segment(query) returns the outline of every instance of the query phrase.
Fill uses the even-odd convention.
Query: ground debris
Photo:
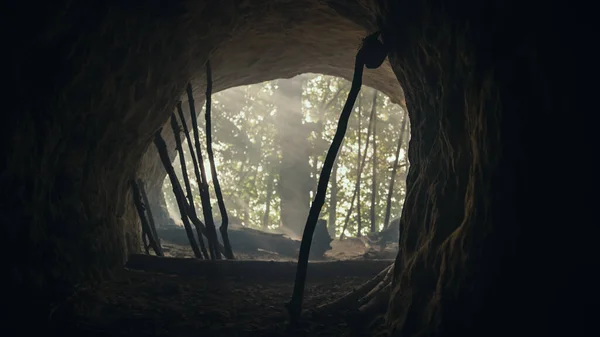
[[[268,275],[262,280],[255,279],[248,281],[225,280],[221,282],[211,282],[206,279],[127,270],[123,270],[115,278],[96,287],[82,291],[65,303],[53,317],[53,326],[64,336],[268,336],[371,336],[373,331],[362,331],[348,322],[348,315],[343,312],[314,317],[309,314],[295,331],[287,331],[287,315],[283,304],[289,301],[293,287],[293,281],[269,280]],[[331,301],[364,283],[369,278],[364,277],[344,277],[308,282],[306,292],[305,308],[315,308],[323,302]]]

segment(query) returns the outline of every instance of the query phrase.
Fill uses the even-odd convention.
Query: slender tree
[[[376,232],[376,215],[377,193],[377,143],[376,139],[377,135],[377,91],[373,89],[373,93],[372,108],[371,115],[374,116],[373,124],[372,141],[373,145],[372,162],[372,183],[371,196],[370,219],[370,232],[372,233]]]
[[[356,182],[351,199],[350,206],[348,210],[340,236],[340,240],[344,238],[345,234],[344,234],[347,229],[351,215],[353,210],[354,202],[358,194],[360,187],[360,180],[356,178]],[[374,111],[372,111],[369,119],[368,130],[365,144],[365,148],[363,152],[366,153],[368,149],[371,131],[372,129],[372,123],[374,119]],[[362,173],[366,163],[366,156],[363,156],[361,161],[358,166],[358,170],[357,174],[359,178]],[[360,200],[357,202],[360,203]]]
[[[274,176],[272,172],[270,172],[267,177],[268,180],[267,185],[266,197],[265,206],[265,211],[263,216],[262,225],[263,229],[268,229],[269,223],[269,219],[271,208],[272,195],[273,193]]]
[[[303,87],[304,79],[300,77],[289,79],[278,80],[278,87],[274,95],[279,103],[277,105],[276,122],[278,134],[278,144],[281,150],[281,156],[278,185],[281,211],[280,215],[282,224],[296,235],[302,235],[304,222],[309,211],[310,201],[310,192],[313,187],[311,176],[310,157],[310,145],[309,140],[310,128],[303,123],[304,119],[302,108]]]
[[[337,206],[338,200],[338,174],[339,160],[339,156],[337,156],[332,171],[331,180],[331,184],[328,215],[328,227],[332,237],[335,237],[336,231]]]
[[[384,219],[384,228],[389,227],[391,208],[391,200],[392,198],[399,160],[400,150],[402,147],[404,137],[407,124],[408,116],[407,110],[405,111],[401,127],[401,131],[399,136],[395,153],[395,157],[394,162],[392,168],[386,201],[386,205]]]
[[[357,213],[357,237],[361,237],[362,228],[361,205],[361,187],[360,189],[362,171],[361,158],[361,138],[362,129],[361,131],[362,107],[362,95],[359,95],[357,104],[358,108],[357,115],[358,119],[357,138],[358,147],[356,168],[357,172],[356,181],[356,195],[357,201],[356,205]],[[366,145],[364,153],[365,159],[368,146]],[[369,136],[367,134],[367,144]],[[370,129],[370,122],[369,124],[369,133]]]

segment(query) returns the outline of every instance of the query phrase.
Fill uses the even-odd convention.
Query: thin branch
[[[218,244],[218,239],[212,213],[212,209],[204,164],[202,156],[197,120],[191,83],[188,83],[187,88],[187,93],[194,135],[196,152],[201,175],[201,181],[199,185],[199,188],[202,205],[203,213],[208,235],[209,252],[210,252],[211,259],[220,259],[221,256]]]
[[[333,165],[338,153],[345,135],[354,104],[362,86],[362,77],[364,64],[360,50],[356,57],[355,71],[351,89],[344,107],[341,114],[336,132],[330,148],[327,153],[319,180],[316,194],[312,203],[303,233],[298,260],[298,264],[293,293],[291,301],[287,304],[291,325],[295,325],[301,313],[302,307],[304,289],[308,264],[308,260],[312,239],[321,210],[325,200],[327,188]]]
[[[161,242],[156,229],[156,225],[154,219],[153,214],[151,210],[150,203],[146,192],[145,185],[142,180],[138,178],[137,180],[138,186],[140,190],[143,203],[144,203],[146,212],[148,216],[149,226],[150,224],[150,229],[156,241],[159,246],[161,245]]]
[[[161,130],[158,130],[155,134],[154,142],[159,154],[161,160],[169,177],[174,194],[176,198],[182,221],[192,249],[196,258],[203,258],[194,237],[193,231],[189,222],[188,215],[186,207],[187,203],[186,199],[169,157],[167,147],[165,142],[161,135]],[[180,136],[176,133],[175,137],[176,139]]]
[[[195,152],[193,146],[186,120],[183,112],[181,100],[177,104],[177,110],[187,142],[190,155],[192,159],[195,176],[198,186],[200,186],[201,181],[201,177]],[[195,226],[199,243],[200,244],[200,248],[205,259],[209,259],[209,255],[205,245],[202,233],[198,224],[194,222],[194,218],[198,219],[193,196],[191,190],[187,192],[191,198],[188,199],[190,203],[187,208],[190,219]],[[208,238],[205,232],[204,235]]]
[[[219,229],[225,248],[224,254],[227,259],[234,259],[234,256],[227,232],[229,220],[220,185],[214,160],[212,145],[211,102],[212,90],[212,75],[210,61],[207,61],[206,67],[207,79],[206,98],[205,121],[207,144],[207,150],[211,173],[222,221],[221,225]]]
[[[144,212],[144,206],[142,202],[142,199],[139,188],[135,180],[131,179],[130,183],[132,188],[134,202],[140,218],[142,226],[142,230],[146,233],[148,240],[149,246],[153,248],[157,256],[163,256],[162,250],[160,246],[157,242],[151,231],[150,226]]]

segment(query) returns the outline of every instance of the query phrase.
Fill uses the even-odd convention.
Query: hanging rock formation
[[[362,36],[381,28],[384,42],[390,47],[389,62],[376,71],[366,71],[365,83],[400,101],[404,86],[411,122],[409,191],[402,216],[400,252],[397,259],[387,322],[394,336],[502,336],[577,335],[583,327],[588,278],[579,278],[573,286],[574,263],[587,264],[591,255],[579,250],[587,246],[582,193],[572,190],[586,175],[582,173],[556,184],[550,166],[556,153],[576,159],[584,150],[582,114],[576,107],[576,44],[582,36],[568,23],[576,18],[572,10],[553,1],[534,6],[518,1],[458,1],[449,6],[437,1],[350,0],[264,1],[257,0],[185,1],[58,1],[11,2],[3,26],[10,61],[1,136],[0,191],[2,204],[5,271],[11,287],[7,301],[11,314],[47,317],[50,303],[70,295],[75,284],[100,280],[125,262],[127,255],[140,249],[139,227],[127,181],[137,173],[148,183],[148,190],[161,184],[164,174],[151,146],[153,133],[165,124],[189,80],[194,84],[197,102],[203,101],[204,65],[209,56],[213,67],[215,91],[307,72],[317,72],[350,78],[355,54]]]

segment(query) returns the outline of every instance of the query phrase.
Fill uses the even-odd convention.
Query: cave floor
[[[270,280],[268,274],[261,279],[246,280],[197,278],[123,269],[111,280],[86,289],[82,289],[55,309],[50,319],[57,335],[68,336],[286,336],[374,336],[380,333],[381,325],[375,324],[368,330],[362,327],[369,325],[360,323],[350,310],[327,316],[313,317],[309,314],[295,331],[287,331],[287,314],[284,304],[289,301],[293,287],[292,281]],[[369,276],[341,277],[307,282],[305,294],[304,308],[309,309],[338,298],[367,281]]]

